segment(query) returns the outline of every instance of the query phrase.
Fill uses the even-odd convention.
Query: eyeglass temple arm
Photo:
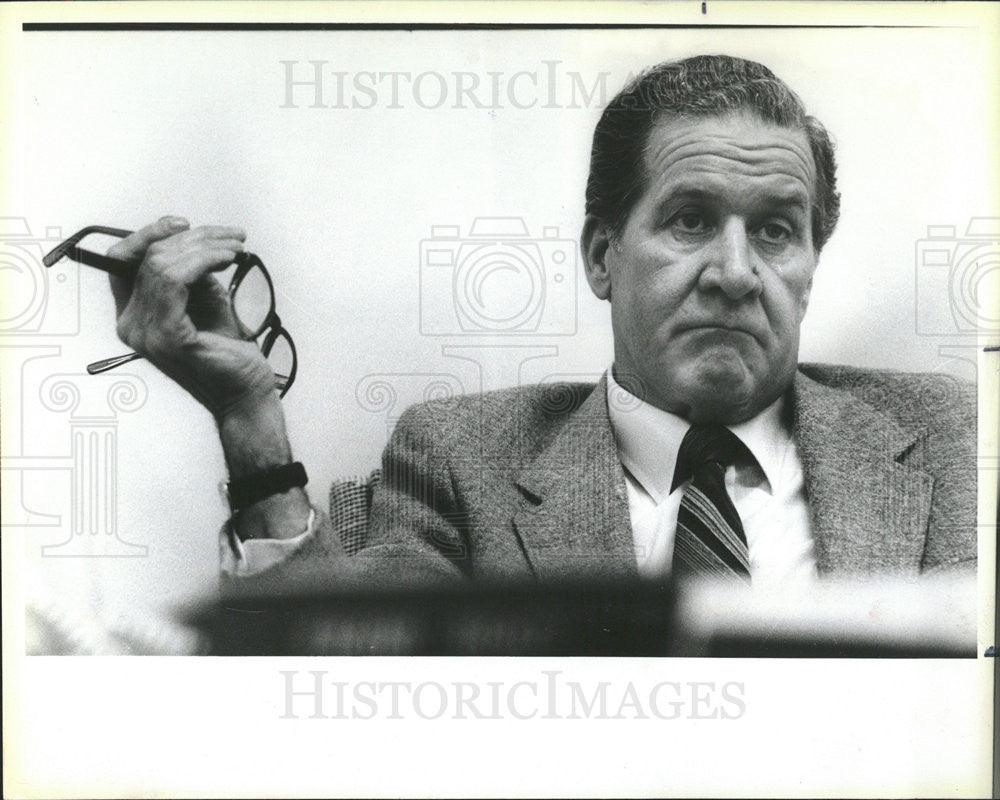
[[[95,375],[105,372],[132,361],[144,358],[140,354],[133,352],[123,355],[109,358],[94,362],[87,366],[87,370],[88,374]]]
[[[119,277],[133,279],[137,273],[141,260],[123,260],[92,252],[73,245],[69,246],[52,251],[42,262],[49,267],[63,256],[68,256],[73,260],[90,267],[96,268]]]
[[[78,247],[78,242],[92,233],[106,234],[123,238],[129,236],[133,231],[102,226],[90,226],[81,230],[63,242],[43,257],[43,264],[49,268],[65,256],[91,267],[125,278],[134,278],[141,261],[119,259],[96,253]]]
[[[134,279],[142,259],[124,260],[97,253],[78,247],[77,243],[86,236],[92,233],[102,233],[125,238],[133,232],[131,231],[100,226],[91,226],[80,231],[59,245],[43,257],[43,264],[49,268],[65,256],[83,264],[123,278]],[[248,253],[238,253],[233,262],[239,265],[248,262],[254,257]]]

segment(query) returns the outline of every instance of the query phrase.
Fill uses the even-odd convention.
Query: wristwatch
[[[282,493],[297,487],[302,488],[309,482],[303,464],[299,462],[287,464],[239,477],[223,484],[223,488],[232,512],[236,512],[252,505],[274,494]]]

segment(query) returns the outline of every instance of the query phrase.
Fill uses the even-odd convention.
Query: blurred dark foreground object
[[[971,576],[854,583],[821,583],[806,593],[762,593],[706,583],[679,586],[658,583],[521,585],[439,589],[364,590],[313,592],[278,597],[230,599],[200,606],[184,620],[202,634],[212,655],[392,655],[836,657],[973,657],[977,656],[975,577]]]

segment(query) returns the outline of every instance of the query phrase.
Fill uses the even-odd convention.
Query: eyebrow
[[[700,183],[696,185],[683,181],[679,181],[662,188],[655,207],[660,210],[669,203],[682,199],[688,199],[698,201],[711,201],[717,199],[720,193],[706,188]],[[806,192],[799,188],[794,188],[787,191],[763,189],[757,194],[762,202],[773,207],[799,209],[807,213],[811,206],[809,198]]]

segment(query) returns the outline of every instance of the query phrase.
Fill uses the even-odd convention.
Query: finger
[[[202,248],[209,246],[213,249],[232,251],[235,254],[241,253],[245,251],[245,246],[243,241],[238,239],[218,239],[216,240],[211,240],[201,245]]]
[[[210,272],[225,270],[235,260],[238,251],[234,248],[222,247],[213,242],[199,247],[192,247],[180,253],[172,252],[151,252],[146,261],[137,282],[144,282],[144,277],[155,276],[157,281],[187,286],[198,281]]]
[[[234,263],[236,256],[245,251],[245,246],[242,240],[236,239],[187,239],[181,238],[187,234],[172,238],[169,243],[170,247],[171,259],[179,263],[189,258],[195,257],[199,254],[211,251],[227,252],[232,253],[232,257],[229,261],[214,269],[224,269]],[[150,251],[149,256],[154,257],[155,248]]]
[[[137,260],[142,258],[150,245],[187,229],[190,224],[185,218],[174,216],[164,216],[155,222],[131,234],[110,248],[107,253],[111,257],[126,260]],[[110,284],[116,307],[116,314],[120,316],[128,304],[132,289],[132,281],[113,275],[109,275]]]
[[[165,216],[153,223],[131,234],[116,244],[107,251],[109,256],[125,260],[138,260],[142,258],[150,245],[156,242],[184,231],[190,227],[190,223],[182,217],[170,216]]]
[[[190,285],[198,282],[211,271],[225,268],[235,257],[235,252],[229,249],[203,248],[177,253],[171,248],[163,250],[153,246],[150,251],[129,293],[120,292],[115,298],[124,302],[118,315],[120,338],[142,353],[143,344],[174,340],[180,334],[186,336],[194,331],[190,320],[186,320]],[[141,338],[133,341],[132,336],[141,332]]]
[[[195,238],[203,240],[212,239],[231,239],[244,242],[246,238],[246,233],[244,229],[238,226],[231,226],[211,225],[209,226],[201,226],[191,229],[185,233],[185,237]]]
[[[159,298],[146,297],[139,303],[141,307],[158,310],[153,316],[162,317],[169,314],[179,296],[175,291],[166,291],[164,285],[184,286],[199,282],[207,273],[228,269],[244,249],[242,238],[211,239],[206,237],[209,231],[197,232],[188,230],[150,244],[139,280],[135,283],[121,279],[112,278],[111,285],[116,304],[117,314],[120,318],[135,294],[152,295],[160,294]],[[242,229],[230,226],[212,226],[212,232],[218,235],[225,233],[240,237],[244,236]]]

